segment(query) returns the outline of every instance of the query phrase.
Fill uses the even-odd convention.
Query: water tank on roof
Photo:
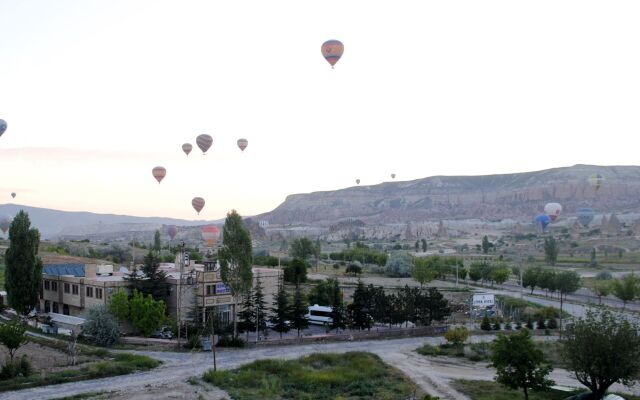
[[[101,275],[105,275],[112,274],[113,272],[113,265],[98,265],[96,269],[96,274]]]

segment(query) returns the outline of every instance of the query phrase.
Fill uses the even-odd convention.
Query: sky
[[[366,185],[395,180],[410,180],[436,175],[473,175],[521,172],[576,164],[637,165],[640,127],[640,7],[639,1],[384,1],[286,1],[0,0],[0,116],[9,126],[0,140],[0,202],[68,210],[193,219],[218,219],[234,207],[242,216],[271,211],[290,194],[339,189],[355,185],[356,178]],[[333,70],[321,55],[320,45],[331,38],[343,41],[346,51]],[[213,147],[204,155],[195,145],[195,136],[205,133],[213,136]],[[159,164],[168,170],[160,186],[152,177],[151,169]],[[199,217],[191,207],[191,198],[201,196],[207,201]],[[243,153],[236,146],[237,138],[248,138],[249,146]],[[186,141],[195,148],[188,158],[180,149]]]

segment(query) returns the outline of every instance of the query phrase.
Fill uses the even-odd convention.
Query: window
[[[47,280],[45,280],[44,283],[44,289],[46,290],[50,290],[50,282]]]
[[[206,294],[207,296],[211,296],[211,295],[215,294],[215,286],[213,285],[206,285]]]
[[[53,309],[52,307],[53,313],[58,313],[59,311],[58,303],[56,302],[53,303]]]
[[[57,282],[51,282],[51,290],[57,292],[58,290],[57,286]]]
[[[74,295],[78,295],[79,291],[78,285],[74,285],[76,284],[72,285],[72,294]]]
[[[97,287],[95,291],[96,295],[95,297],[98,299],[102,299],[102,289]]]
[[[93,287],[87,286],[86,289],[86,296],[89,297],[93,297]]]
[[[70,284],[68,283],[64,283],[64,293],[70,293]]]

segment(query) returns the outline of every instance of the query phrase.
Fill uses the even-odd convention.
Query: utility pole
[[[178,329],[177,340],[178,348],[180,348],[181,342],[181,328],[182,322],[181,317],[182,317],[181,313],[182,303],[182,284],[184,269],[184,248],[185,244],[183,240],[180,247],[179,267],[180,273],[178,282],[177,305],[177,317]]]
[[[214,370],[214,373],[217,369],[216,356],[215,344],[216,346],[215,339],[215,334],[213,320],[215,309],[214,307],[210,315],[211,339]]]

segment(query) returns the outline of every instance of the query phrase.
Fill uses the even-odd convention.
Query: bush
[[[558,328],[558,324],[556,319],[554,318],[550,318],[547,324],[547,328],[550,329],[556,329]]]
[[[15,378],[20,376],[27,377],[33,373],[33,369],[26,355],[23,355],[19,361],[15,361],[13,362],[9,361],[4,365],[0,371],[0,380],[6,380]]]
[[[515,326],[515,329],[518,330],[522,329],[522,323],[519,321],[518,320]]]
[[[491,329],[491,324],[489,319],[488,316],[485,315],[482,320],[480,327],[481,330],[490,331]]]
[[[89,336],[91,341],[100,346],[111,346],[118,343],[121,333],[118,322],[108,310],[105,306],[99,306],[90,309],[85,323],[83,326],[83,334]]]
[[[493,325],[492,328],[493,330],[497,331],[501,330],[501,325],[499,321],[497,320],[496,320]]]
[[[391,254],[387,261],[385,265],[385,275],[393,277],[406,277],[410,276],[411,270],[413,263],[410,255],[406,252],[398,251]]]
[[[234,338],[230,335],[226,335],[219,338],[217,345],[217,347],[222,347],[243,348],[245,345],[245,341],[238,337],[239,338]]]
[[[533,320],[529,317],[527,320],[525,327],[530,330],[534,329],[533,322]]]
[[[537,329],[546,329],[545,319],[541,316],[540,316],[537,321],[536,326],[537,324]]]
[[[506,322],[504,326],[504,330],[509,331],[513,330],[511,322]]]
[[[444,336],[447,341],[451,344],[455,346],[459,346],[464,344],[464,342],[468,339],[469,335],[469,331],[464,327],[457,327],[450,329],[446,332]]]
[[[611,273],[607,271],[600,271],[595,277],[595,279],[600,280],[609,280],[613,278]]]

